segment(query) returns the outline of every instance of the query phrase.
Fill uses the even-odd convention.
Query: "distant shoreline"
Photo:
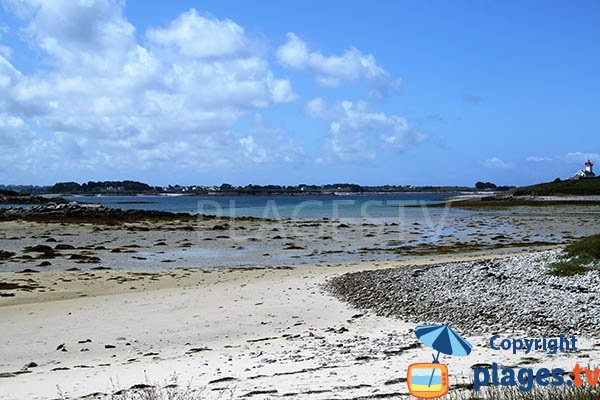
[[[443,203],[435,204],[427,204],[426,207],[444,207],[450,205],[463,208],[494,208],[524,206],[548,206],[585,205],[589,206],[594,205],[600,205],[600,196],[596,195],[575,196],[571,195],[555,196],[499,196],[469,197],[449,199]]]
[[[464,193],[461,191],[396,191],[394,192],[318,192],[296,193],[258,193],[254,194],[242,193],[224,193],[218,192],[206,194],[194,193],[107,193],[85,194],[45,194],[40,196],[51,198],[51,196],[58,197],[84,197],[88,198],[92,197],[140,197],[144,196],[177,197],[296,197],[319,196],[337,196],[341,197],[348,196],[397,195],[406,194],[451,194]]]

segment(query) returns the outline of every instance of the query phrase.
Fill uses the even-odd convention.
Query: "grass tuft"
[[[77,399],[96,400],[202,400],[207,398],[206,392],[206,387],[193,387],[191,382],[184,386],[178,384],[177,376],[173,375],[169,380],[162,383],[151,383],[147,376],[146,383],[139,383],[128,388],[124,388],[111,380],[110,389],[107,393],[92,393],[82,397],[77,397]],[[228,400],[232,398],[232,389],[226,388],[222,388],[212,394],[213,398],[221,400]],[[58,396],[58,400],[72,400],[73,398],[67,395],[57,386]]]
[[[600,260],[600,233],[599,235],[595,235],[584,238],[574,243],[567,245],[565,249],[568,257],[575,257],[588,258],[594,260]]]
[[[556,276],[570,276],[582,274],[592,270],[599,269],[600,259],[600,235],[594,235],[582,239],[566,246],[564,258],[557,262],[550,264],[549,269],[549,274]]]
[[[565,386],[556,387],[543,387],[535,386],[530,392],[522,392],[516,387],[495,387],[489,386],[484,388],[478,392],[453,392],[448,395],[448,399],[453,400],[549,400],[600,400],[600,392],[598,388],[587,386]]]

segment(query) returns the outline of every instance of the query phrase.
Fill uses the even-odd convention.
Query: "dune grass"
[[[585,273],[591,270],[600,268],[600,235],[594,235],[582,239],[566,246],[564,256],[561,260],[551,264],[549,274],[557,276],[571,276]]]
[[[545,400],[600,400],[600,392],[597,387],[584,386],[580,387],[567,385],[558,387],[543,387],[535,386],[530,392],[523,392],[515,387],[493,387],[489,386],[478,392],[457,392],[451,393],[447,396],[449,400]]]
[[[111,381],[109,385],[109,390],[105,393],[101,392],[91,393],[82,397],[77,397],[77,399],[95,400],[202,400],[207,398],[206,387],[194,387],[191,382],[186,385],[179,384],[177,376],[173,375],[172,377],[162,383],[152,382],[146,377],[146,383],[140,383],[124,389],[118,382]],[[232,399],[232,392],[228,387],[212,392],[211,398],[226,400]],[[72,400],[73,398],[62,392],[61,388],[57,385],[58,396],[58,400]]]
[[[566,385],[559,387],[543,387],[535,386],[530,392],[522,392],[516,387],[497,387],[487,386],[478,392],[472,391],[452,391],[443,398],[449,400],[600,400],[600,390],[595,387],[586,386],[580,387]],[[203,390],[197,391],[190,388],[178,388],[173,385],[165,387],[140,385],[136,387],[109,394],[92,394],[84,397],[85,399],[112,400],[203,400],[207,398]],[[231,392],[227,391],[215,394],[210,398],[229,400],[235,398]],[[68,400],[67,396],[60,395],[59,400]],[[372,398],[379,398],[378,395]]]

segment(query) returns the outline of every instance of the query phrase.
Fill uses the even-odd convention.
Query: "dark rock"
[[[66,244],[61,244],[63,243],[55,245],[54,249],[57,250],[69,250],[74,249],[76,248],[72,245]]]
[[[33,246],[24,247],[23,252],[27,253],[31,252],[35,252],[42,253],[46,255],[54,255],[55,253],[54,249],[51,247],[47,245],[37,245]]]

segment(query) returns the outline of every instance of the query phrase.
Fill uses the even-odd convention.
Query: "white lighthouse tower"
[[[593,163],[588,159],[586,163],[584,164],[586,168],[579,171],[571,178],[569,179],[573,179],[577,180],[578,179],[593,178],[597,175],[593,172]]]

